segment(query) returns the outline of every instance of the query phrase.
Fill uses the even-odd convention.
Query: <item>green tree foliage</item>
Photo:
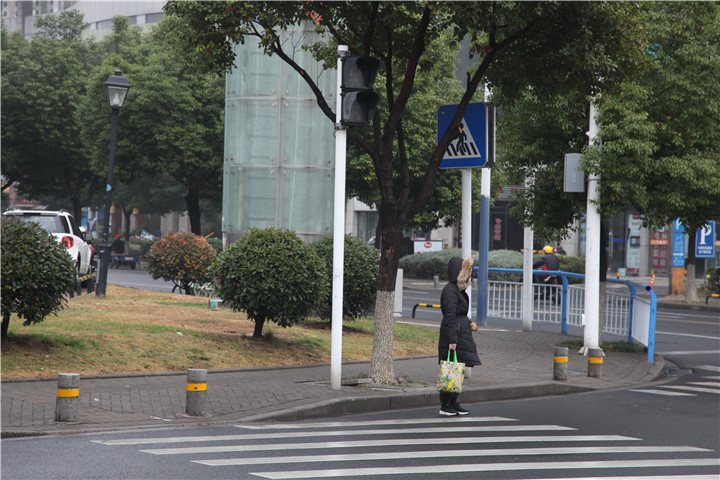
[[[216,257],[214,248],[210,245],[206,238],[187,232],[179,232],[166,235],[152,245],[147,255],[149,273],[156,279],[161,278],[167,281],[172,281],[188,295],[193,295],[192,283],[205,284],[211,280],[210,269]]]
[[[589,90],[570,90],[560,95],[544,97],[534,90],[526,90],[515,102],[505,101],[502,88],[497,90],[498,97],[504,106],[499,120],[498,141],[511,181],[516,183],[527,177],[533,178],[536,184],[521,195],[516,213],[541,236],[552,239],[562,235],[585,210],[586,194],[562,192],[563,178],[562,160],[565,153],[585,151],[585,171],[599,174],[601,179],[601,212],[604,218],[633,208],[642,215],[647,225],[664,226],[678,217],[691,235],[708,220],[720,217],[720,102],[715,92],[720,72],[720,4],[709,2],[653,2],[641,4],[641,28],[648,33],[640,66],[631,77],[611,91],[602,89],[595,101],[599,107],[601,148],[588,150],[585,134],[588,127]],[[688,266],[690,278],[694,278],[694,251],[690,251]],[[693,288],[695,282],[687,282],[688,287]]]
[[[252,229],[237,242],[227,247],[218,257],[212,268],[217,293],[225,304],[236,310],[243,310],[255,323],[253,337],[261,337],[264,323],[269,320],[283,327],[289,327],[300,322],[316,308],[319,302],[326,298],[327,288],[326,267],[322,259],[293,232],[269,228],[264,230]]]
[[[175,21],[171,18],[164,19],[148,33],[143,33],[137,28],[130,27],[126,18],[117,16],[114,20],[114,31],[102,44],[103,50],[115,53],[91,72],[87,96],[83,100],[82,110],[87,119],[82,128],[96,169],[107,168],[107,154],[109,142],[109,111],[103,85],[109,75],[119,68],[132,84],[125,106],[121,112],[118,131],[115,174],[117,181],[130,186],[140,178],[160,174],[168,176],[184,187],[184,200],[193,233],[201,234],[200,200],[204,199],[217,200],[221,198],[224,129],[224,83],[222,78],[211,74],[202,74],[190,69],[181,56],[176,56],[167,40],[167,26]]]
[[[71,201],[75,218],[80,218],[82,207],[88,205],[102,184],[102,177],[91,168],[80,134],[83,118],[78,109],[78,99],[85,94],[86,80],[89,71],[98,60],[97,52],[90,43],[83,41],[80,36],[83,29],[82,15],[68,10],[57,16],[38,18],[39,35],[31,42],[26,41],[20,32],[2,38],[2,120],[3,174],[8,184],[17,181],[21,192],[30,197],[50,196]]]
[[[335,121],[335,113],[305,69],[294,61],[290,45],[284,42],[281,29],[310,18],[319,18],[317,30],[326,34],[325,40],[307,47],[329,68],[334,66],[336,45],[349,45],[352,53],[371,55],[380,60],[383,83],[376,86],[384,98],[371,127],[350,128],[347,138],[371,159],[374,179],[378,186],[382,244],[371,373],[375,381],[387,384],[394,381],[392,361],[392,300],[404,229],[414,217],[427,209],[434,190],[442,157],[458,131],[466,106],[474,97],[481,82],[504,87],[509,96],[531,86],[541,94],[572,89],[590,91],[599,76],[601,87],[609,89],[622,73],[635,70],[642,31],[636,27],[636,5],[623,2],[206,2],[170,1],[165,7],[168,13],[181,19],[174,35],[190,46],[186,49],[200,65],[220,73],[232,68],[235,62],[232,42],[242,42],[246,36],[255,36],[266,53],[278,56],[299,74],[316,94],[318,106],[331,123]],[[452,31],[456,42],[469,35],[478,62],[456,102],[460,105],[450,127],[432,151],[428,153],[423,167],[415,169],[410,159],[411,143],[407,133],[423,129],[412,120],[408,107],[425,72],[423,68],[430,46],[447,31]]]
[[[377,283],[379,271],[379,252],[373,247],[366,244],[361,239],[345,235],[344,243],[343,284],[343,311],[342,315],[344,319],[354,319],[367,314],[374,306],[377,289]],[[323,319],[328,320],[332,319],[332,289],[333,267],[333,237],[327,237],[311,244],[315,252],[324,260],[326,268],[326,278],[328,282],[328,292],[318,311],[318,315]]]
[[[28,325],[41,322],[49,315],[61,310],[67,303],[66,294],[74,288],[76,273],[75,265],[65,249],[53,236],[34,223],[15,219],[4,218],[1,227],[1,254],[0,258],[2,273],[2,339],[6,338],[12,313],[24,319],[23,325]]]

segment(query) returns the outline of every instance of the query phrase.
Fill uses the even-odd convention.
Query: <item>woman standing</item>
[[[473,260],[469,257],[462,259],[458,257],[452,257],[448,264],[448,274],[449,282],[443,289],[441,295],[441,306],[443,317],[440,328],[438,350],[439,361],[446,360],[450,350],[456,350],[457,361],[465,363],[466,367],[470,367],[481,364],[472,332],[477,326],[468,319],[469,299],[465,291],[470,282]],[[441,405],[440,414],[448,416],[466,415],[470,413],[458,404],[458,393],[439,392]]]

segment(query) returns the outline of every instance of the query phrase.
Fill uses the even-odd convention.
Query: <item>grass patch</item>
[[[209,310],[207,298],[183,296],[178,294],[145,291],[109,285],[105,298],[88,295],[71,299],[65,309],[36,325],[22,326],[22,320],[12,317],[8,337],[2,344],[2,378],[24,378],[54,376],[64,371],[85,374],[102,374],[183,371],[189,368],[224,369],[324,363],[330,363],[331,330],[328,322],[311,319],[300,325],[284,328],[271,323],[265,325],[263,338],[252,338],[254,323],[243,314],[229,309]],[[345,322],[343,330],[343,361],[369,360],[372,352],[373,332],[373,319],[361,318]],[[425,328],[395,324],[394,356],[398,357],[437,353],[437,333]]]
[[[608,352],[635,353],[642,353],[647,351],[646,347],[638,343],[632,343],[625,341],[616,341],[603,343],[599,346],[603,351]],[[557,344],[558,347],[566,347],[570,350],[580,350],[583,345],[583,340],[573,340],[571,341],[565,341]]]

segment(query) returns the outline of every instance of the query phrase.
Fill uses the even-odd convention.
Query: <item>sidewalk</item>
[[[284,421],[409,408],[439,406],[437,393],[434,387],[438,366],[436,356],[395,359],[395,376],[410,379],[406,387],[391,387],[366,384],[333,390],[329,387],[330,365],[323,365],[208,372],[208,386],[206,416],[194,417],[184,414],[186,400],[186,373],[114,376],[83,376],[80,381],[79,422],[54,422],[57,385],[57,378],[2,381],[2,436],[81,433],[117,430],[280,420]],[[644,354],[606,352],[602,378],[587,377],[587,358],[570,353],[567,381],[553,381],[554,346],[559,342],[573,338],[559,333],[527,332],[482,326],[476,334],[483,366],[474,368],[465,384],[461,399],[466,405],[478,402],[621,388],[645,384],[665,376],[665,361],[660,357],[648,363]],[[359,378],[367,377],[371,368],[368,361],[342,365],[343,384],[357,383]],[[482,405],[470,408],[480,415]]]

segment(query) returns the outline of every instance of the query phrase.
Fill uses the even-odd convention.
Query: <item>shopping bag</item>
[[[464,375],[465,364],[457,361],[457,354],[455,350],[449,350],[447,360],[445,361],[441,361],[437,381],[437,391],[455,393],[461,393]],[[454,355],[454,361],[451,361],[451,351]]]

